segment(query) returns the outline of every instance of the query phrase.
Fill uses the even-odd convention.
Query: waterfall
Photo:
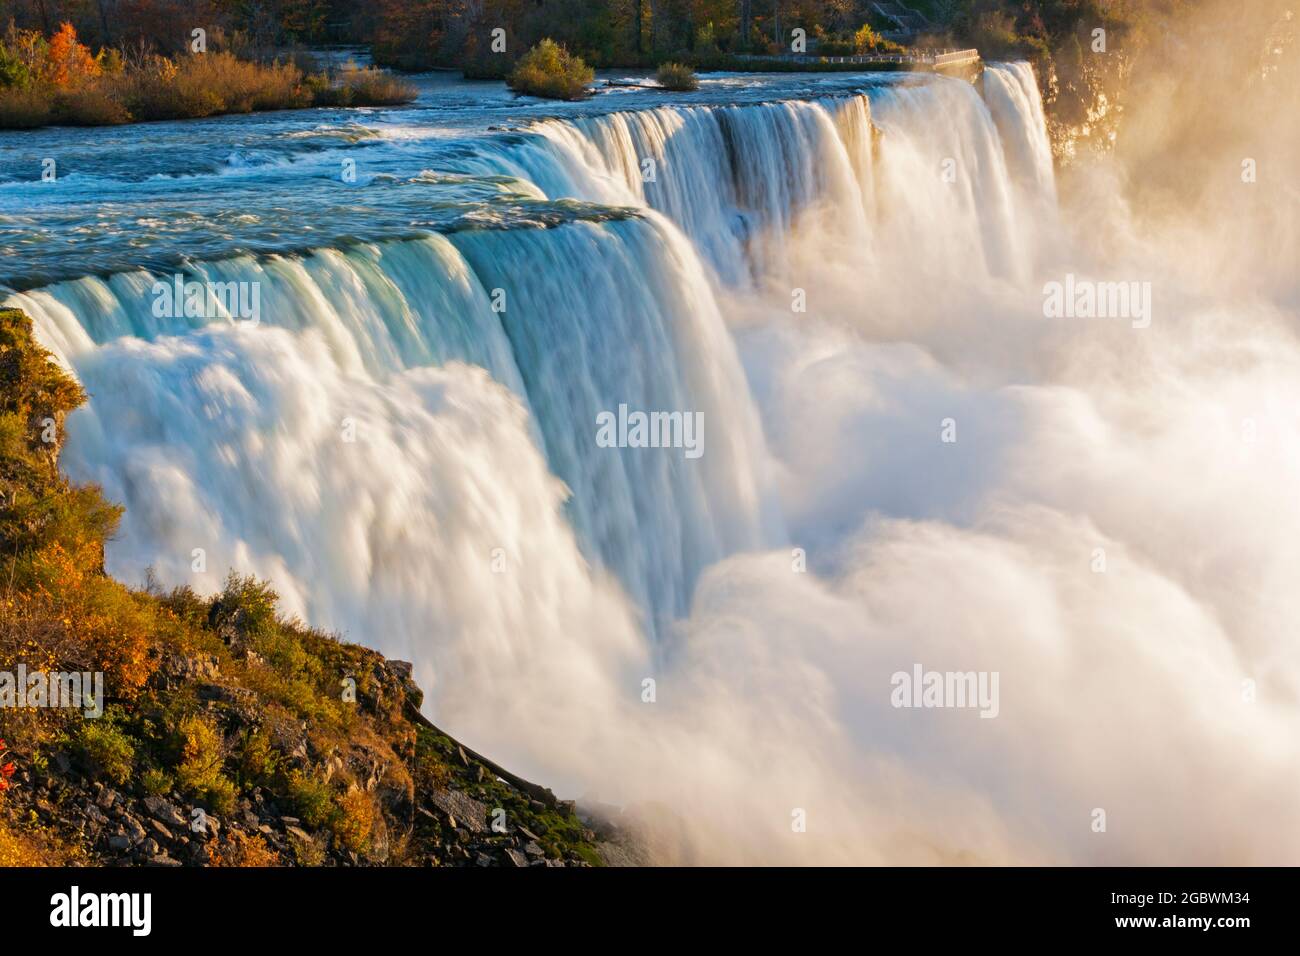
[[[1055,185],[1051,147],[1048,139],[1041,97],[1032,66],[1025,62],[988,64],[983,77],[985,98],[998,129],[1011,173],[1017,182],[1055,201]]]
[[[151,290],[158,277],[142,272],[81,279],[14,296],[9,303],[31,313],[44,340],[73,368],[93,399],[72,418],[65,467],[74,478],[101,482],[110,498],[128,506],[122,535],[109,552],[109,570],[135,581],[150,564],[167,583],[190,581],[191,550],[202,546],[210,567],[250,569],[270,577],[307,619],[367,635],[375,610],[359,597],[352,608],[331,607],[342,596],[379,584],[375,567],[353,582],[354,566],[321,566],[340,546],[357,547],[379,566],[408,560],[436,542],[448,512],[475,502],[490,510],[494,502],[480,493],[460,503],[396,468],[396,488],[372,487],[378,514],[403,502],[412,512],[389,537],[338,527],[337,507],[323,508],[324,499],[346,498],[345,423],[354,422],[360,448],[373,431],[384,462],[433,463],[439,448],[412,440],[390,395],[431,368],[462,364],[482,367],[520,399],[550,469],[572,492],[566,508],[588,556],[615,573],[640,608],[665,621],[685,613],[694,580],[703,568],[729,553],[763,545],[774,526],[762,481],[761,434],[736,356],[703,272],[682,239],[653,219],[630,219],[538,229],[477,231],[259,260],[243,257],[197,266],[190,277],[259,284],[262,320],[258,325],[154,317]],[[633,409],[701,414],[704,453],[694,461],[679,451],[594,447],[598,415],[624,404]],[[471,546],[484,564],[510,537],[498,531]],[[469,464],[460,482],[488,479],[484,469]],[[505,481],[514,469],[503,459],[493,481]]]
[[[1024,88],[1031,72],[994,68],[992,113],[969,84],[947,79],[887,84],[860,94],[747,105],[668,107],[544,122],[445,156],[443,173],[514,177],[519,193],[556,211],[549,227],[475,228],[411,239],[187,264],[185,279],[257,285],[261,320],[156,312],[155,284],[172,278],[142,270],[82,278],[13,294],[6,303],[31,313],[41,337],[84,383],[91,401],[71,417],[64,466],[73,479],[96,481],[127,510],[107,556],[111,572],[137,582],[149,566],[164,583],[214,590],[229,567],[270,578],[293,613],[418,662],[424,682],[439,687],[437,668],[464,673],[482,665],[466,650],[452,666],[446,648],[493,647],[520,660],[531,617],[557,622],[608,600],[608,577],[648,632],[661,637],[686,613],[701,572],[728,555],[784,542],[760,422],[716,294],[780,285],[801,255],[886,267],[900,257],[927,257],[940,269],[981,262],[991,275],[1012,275],[1025,267],[1009,170],[1040,162],[1041,103]],[[702,415],[705,453],[595,446],[597,416],[620,407]],[[517,569],[509,599],[501,599],[500,565]],[[574,210],[569,199],[623,210],[596,215]],[[958,181],[941,179],[946,158],[957,160]],[[1050,167],[1035,167],[1040,187],[1050,186]]]

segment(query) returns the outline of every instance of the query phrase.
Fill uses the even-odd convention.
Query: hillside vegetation
[[[23,705],[0,708],[0,865],[87,863],[174,865],[583,865],[599,863],[592,839],[570,805],[461,746],[420,715],[421,692],[411,680],[411,667],[279,615],[275,593],[262,581],[231,574],[221,594],[205,598],[188,589],[130,588],[104,573],[104,547],[123,512],[92,487],[71,484],[57,470],[65,417],[86,397],[33,338],[30,320],[17,310],[0,310],[0,546],[3,598],[0,602],[0,673],[103,672],[102,716],[86,716],[86,710]]]

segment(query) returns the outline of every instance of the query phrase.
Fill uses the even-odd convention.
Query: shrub
[[[337,87],[346,97],[346,103],[355,106],[380,106],[405,104],[414,100],[418,92],[414,85],[387,72],[376,68],[366,68],[345,71]]]
[[[289,774],[287,792],[295,807],[301,820],[310,827],[315,828],[323,826],[330,821],[334,809],[328,785],[311,774],[295,769]]]
[[[131,777],[135,756],[135,747],[132,739],[107,719],[96,719],[83,721],[77,734],[75,742],[78,753],[93,769],[106,776],[119,786],[126,784]]]
[[[880,44],[882,39],[879,34],[875,32],[869,24],[864,23],[855,33],[853,39],[855,53],[862,54],[875,50]]]
[[[698,89],[699,83],[694,71],[688,66],[678,63],[668,62],[660,65],[656,75],[657,82],[665,89],[675,91],[692,91]]]
[[[280,865],[279,857],[267,845],[260,835],[247,836],[237,831],[232,831],[229,842],[224,846],[213,851],[210,864],[215,867],[272,867]]]
[[[416,785],[423,791],[443,790],[450,784],[452,775],[440,752],[436,736],[429,730],[422,728],[417,731],[416,750],[413,772]]]
[[[53,115],[52,100],[46,92],[37,89],[15,86],[0,91],[0,127],[11,129],[30,129],[49,125]]]
[[[212,781],[196,794],[197,799],[206,804],[211,811],[220,815],[228,815],[234,811],[236,803],[237,791],[232,781],[222,775],[216,775]]]
[[[31,71],[23,61],[2,42],[0,42],[0,89],[25,88],[31,83],[32,79]]]
[[[199,715],[191,715],[181,719],[177,728],[180,758],[176,771],[177,782],[182,791],[198,796],[215,783],[220,775],[224,760],[224,749],[222,736],[211,721]]]
[[[327,836],[323,834],[314,836],[304,839],[291,833],[288,840],[291,850],[298,865],[305,867],[319,867],[324,863],[326,856]]]
[[[128,589],[103,574],[103,543],[115,528],[122,509],[108,503],[94,486],[71,487],[58,473],[55,460],[64,415],[84,399],[82,390],[33,339],[30,320],[16,310],[0,310],[0,479],[6,491],[0,498],[0,549],[10,556],[7,600],[0,605],[0,660],[30,659],[37,651],[52,670],[71,663],[78,670],[102,670],[117,696],[129,697],[141,688],[156,665],[148,653],[156,622],[153,610]]]
[[[520,59],[507,79],[508,88],[520,93],[546,98],[565,100],[577,100],[588,95],[588,86],[594,81],[594,71],[580,58],[572,55],[563,47],[549,39],[543,39]]]
[[[377,812],[374,802],[369,794],[359,789],[352,789],[338,799],[338,811],[334,816],[332,827],[338,839],[344,847],[355,852],[362,853],[368,850]]]
[[[76,865],[84,862],[81,852],[64,844],[56,834],[45,828],[22,830],[13,828],[0,818],[0,867],[47,867]]]
[[[164,795],[170,792],[175,784],[174,778],[163,770],[156,768],[150,768],[141,775],[140,784],[145,792],[152,795]]]
[[[251,576],[242,576],[232,571],[227,577],[223,592],[211,608],[209,622],[217,627],[229,623],[250,638],[270,637],[276,634],[278,596],[270,585]]]
[[[263,728],[246,734],[241,748],[239,763],[239,779],[241,784],[247,787],[272,784],[278,774],[280,759],[272,744],[270,735]]]
[[[376,68],[347,69],[335,80],[322,73],[307,74],[299,64],[303,57],[266,64],[239,58],[227,50],[170,58],[154,54],[133,56],[129,64],[118,50],[104,49],[94,56],[77,38],[75,29],[66,22],[48,42],[39,32],[10,29],[0,44],[0,128],[31,128],[60,122],[75,125],[112,125],[126,122],[207,117],[220,114],[324,106],[380,106],[410,102],[418,92],[413,85]]]
[[[76,126],[105,126],[129,123],[132,117],[123,104],[100,86],[87,86],[59,94],[56,101],[56,114],[62,122]]]

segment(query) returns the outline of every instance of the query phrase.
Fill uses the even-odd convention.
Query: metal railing
[[[951,50],[945,49],[920,51],[912,53],[833,55],[802,54],[752,55],[743,56],[744,59],[795,62],[853,64],[888,63],[902,63],[938,66],[959,64],[978,61],[981,57],[977,49]]]

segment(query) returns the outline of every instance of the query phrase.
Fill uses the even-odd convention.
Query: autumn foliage
[[[242,59],[227,49],[192,51],[166,56],[140,48],[125,56],[115,48],[101,48],[96,55],[80,40],[73,24],[65,22],[48,40],[39,31],[10,28],[0,41],[0,128],[31,128],[56,123],[75,125],[110,125],[142,120],[196,118],[233,113],[318,106],[376,106],[409,102],[416,94],[412,85],[375,69],[309,73],[287,59],[264,62]]]
[[[116,695],[131,696],[143,686],[155,666],[149,656],[150,636],[160,628],[156,611],[103,572],[103,545],[115,529],[121,510],[105,501],[96,487],[71,485],[57,472],[57,455],[64,417],[85,399],[83,392],[33,339],[29,321],[21,312],[0,311],[0,547],[8,558],[0,607],[0,668],[11,671],[21,662],[28,670],[102,672]]]
[[[91,54],[90,50],[78,41],[76,31],[70,23],[64,22],[49,41],[45,67],[49,79],[58,89],[69,89],[78,87],[101,74],[100,64]]]

